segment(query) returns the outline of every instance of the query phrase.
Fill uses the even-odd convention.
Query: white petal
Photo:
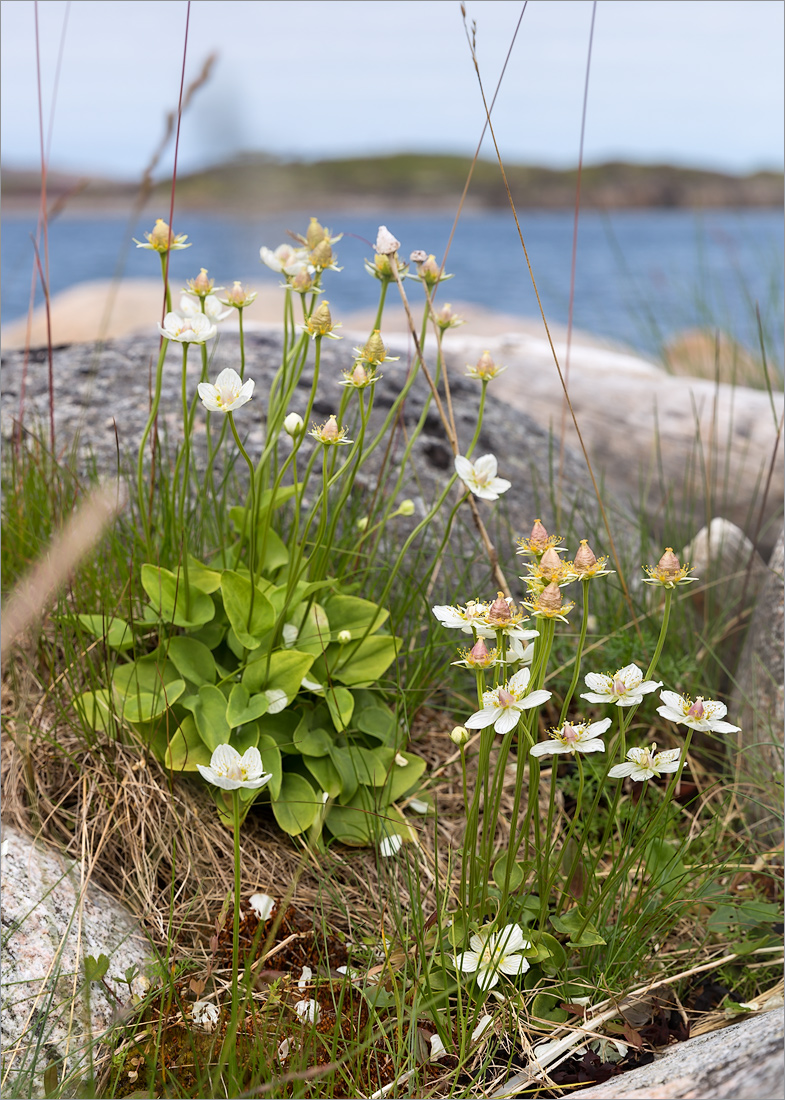
[[[320,1007],[316,1001],[312,999],[298,1001],[294,1007],[298,1016],[303,1022],[314,1023],[318,1023],[321,1017],[321,1011]]]
[[[639,686],[643,679],[643,674],[641,669],[634,664],[629,664],[618,671],[617,676],[625,685],[628,689]]]
[[[513,675],[509,681],[508,688],[518,691],[524,691],[528,685],[531,675],[530,669],[526,668],[520,670]]]
[[[625,762],[611,768],[608,772],[608,778],[620,778],[630,776],[637,765],[630,762]]]
[[[493,1022],[491,1015],[485,1015],[480,1020],[471,1035],[472,1041],[478,1041],[484,1033]]]
[[[592,673],[588,673],[585,677],[585,682],[587,686],[595,692],[599,692],[605,694],[609,694],[612,687],[612,680],[608,677],[602,674]]]
[[[531,943],[524,938],[523,933],[519,925],[511,924],[504,927],[497,935],[497,942],[503,949],[505,954],[531,948]]]
[[[523,955],[514,954],[503,956],[499,964],[499,969],[504,973],[511,976],[519,975],[526,972],[531,967],[528,961]]]
[[[388,858],[396,855],[401,848],[403,843],[402,837],[397,834],[393,834],[382,838],[379,845],[379,852],[382,857]]]
[[[304,989],[310,983],[313,977],[313,973],[310,967],[303,965],[301,977],[298,981],[298,989]]]
[[[486,454],[477,459],[474,464],[474,469],[478,475],[484,475],[489,478],[495,478],[497,474],[498,466],[496,457],[492,454]]]
[[[474,468],[471,462],[465,456],[457,455],[454,460],[454,468],[459,478],[465,483],[474,479]]]
[[[479,963],[479,955],[474,951],[467,951],[453,958],[456,968],[466,973],[472,973],[477,970]]]
[[[604,751],[605,747],[603,741],[597,738],[579,742],[575,746],[575,750],[586,753],[587,752]]]
[[[253,895],[249,899],[249,904],[260,922],[265,922],[271,914],[275,904],[275,899],[264,893],[258,893]]]
[[[477,982],[482,990],[487,990],[493,988],[498,982],[499,978],[497,972],[490,968],[485,967],[478,970],[476,977]]]
[[[713,719],[710,725],[711,732],[726,733],[740,732],[741,727],[737,727],[729,723],[722,721],[715,721]]]
[[[466,727],[472,729],[483,729],[493,724],[500,712],[500,708],[494,707],[486,707],[472,715],[465,722]]]
[[[548,741],[539,743],[534,745],[530,750],[530,755],[537,757],[550,754],[570,751],[567,747],[560,742],[555,740]]]
[[[515,707],[511,707],[500,711],[500,715],[494,724],[494,728],[497,734],[505,734],[515,728],[521,717],[520,710]],[[523,706],[522,702],[519,706]]]
[[[447,1054],[446,1049],[438,1033],[437,1033],[430,1036],[429,1042],[431,1047],[430,1060],[435,1061]]]
[[[671,691],[664,690],[660,694],[660,698],[664,704],[679,713],[683,715],[687,709],[684,698],[676,693]]]
[[[281,689],[267,689],[264,693],[269,702],[268,714],[273,714],[278,713],[288,706],[288,697],[285,691]]]

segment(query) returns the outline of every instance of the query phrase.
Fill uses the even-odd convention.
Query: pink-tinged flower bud
[[[657,570],[664,576],[675,576],[681,572],[681,563],[671,547],[667,547],[664,552],[658,563]]]
[[[498,707],[503,708],[508,707],[516,702],[515,697],[504,688],[500,686],[497,690]]]
[[[434,254],[430,254],[425,261],[420,264],[418,270],[419,275],[427,285],[432,286],[439,282],[440,274],[440,265],[436,262]]]
[[[540,570],[544,576],[552,578],[558,575],[561,571],[562,563],[556,550],[550,545],[544,552],[540,561]]]
[[[330,243],[328,239],[323,239],[311,250],[309,259],[315,268],[328,268],[335,262],[334,254]]]
[[[547,611],[556,611],[562,607],[562,595],[561,590],[555,582],[551,582],[543,591],[539,596],[537,602],[540,607]]]
[[[573,563],[576,571],[580,573],[589,569],[597,563],[596,557],[589,545],[587,539],[582,539]]]
[[[241,309],[250,304],[256,299],[258,292],[249,289],[245,289],[239,281],[234,281],[232,288],[226,293],[225,297],[221,300],[224,304]]]
[[[434,312],[434,318],[437,324],[441,330],[459,326],[465,323],[463,319],[453,311],[451,303],[447,303],[440,309]]]
[[[702,697],[698,697],[687,712],[687,716],[697,719],[703,718],[704,714],[704,706]]]
[[[615,694],[623,696],[627,693],[627,686],[623,680],[617,677],[613,679],[612,685],[613,691]]]
[[[214,285],[214,280],[209,278],[207,274],[207,269],[201,267],[200,274],[194,279],[188,280],[187,284],[191,292],[200,297],[204,297],[211,293]]]
[[[383,255],[391,255],[397,252],[401,246],[399,241],[390,233],[386,226],[380,226],[374,248],[375,253]]]
[[[532,548],[536,549],[545,550],[548,546],[549,536],[547,530],[538,517],[533,525],[529,540]]]
[[[501,624],[509,622],[511,615],[510,608],[502,592],[498,592],[497,597],[490,606],[487,617],[489,622],[495,624]]]
[[[427,252],[423,250],[414,250],[410,255],[410,263],[420,264],[426,261],[428,257]]]
[[[334,441],[338,439],[340,432],[337,423],[336,417],[333,413],[329,418],[321,430],[322,439],[325,441]]]
[[[325,229],[318,221],[316,217],[311,217],[309,226],[306,233],[306,242],[309,248],[313,250],[320,242],[324,241],[330,234]]]
[[[455,726],[450,734],[450,738],[456,745],[460,746],[465,745],[468,741],[470,736],[468,730],[462,726]]]
[[[473,663],[479,665],[486,664],[490,655],[483,638],[481,636],[469,652],[469,660]]]
[[[574,744],[579,741],[579,734],[577,730],[569,724],[565,724],[562,731],[561,736],[562,741],[566,744]]]
[[[367,385],[369,381],[369,375],[365,368],[361,363],[357,363],[351,375],[351,380],[353,384],[359,388],[361,388]]]

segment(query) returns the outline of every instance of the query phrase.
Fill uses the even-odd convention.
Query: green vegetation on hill
[[[285,162],[260,154],[249,154],[178,179],[179,203],[192,208],[215,206],[263,214],[282,210],[347,207],[428,209],[453,208],[463,190],[471,163],[469,157],[403,153],[384,157],[347,158],[312,162]],[[613,162],[583,167],[581,198],[583,208],[667,207],[780,207],[783,199],[783,173],[766,172],[737,176],[690,168]],[[578,169],[557,170],[534,166],[508,164],[505,169],[516,206],[523,208],[564,209],[574,205]],[[133,184],[96,180],[85,181],[50,173],[47,192],[54,198],[72,190],[69,205],[127,200],[137,190]],[[497,163],[480,159],[475,166],[467,201],[472,208],[503,208],[508,201]],[[8,206],[23,204],[37,194],[38,178],[34,172],[5,171],[3,190]],[[156,185],[155,192],[168,193],[169,181]]]

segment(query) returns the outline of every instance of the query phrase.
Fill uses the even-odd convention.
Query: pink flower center
[[[702,698],[698,697],[687,712],[687,716],[697,719],[701,719],[704,715],[705,711]]]
[[[497,695],[499,708],[507,708],[514,704],[516,701],[515,697],[503,688],[499,688]]]
[[[615,677],[612,684],[613,692],[618,695],[624,695],[627,691],[627,687],[625,683],[619,678]]]
[[[579,738],[579,734],[577,730],[570,725],[565,725],[561,735],[561,740],[566,744],[574,744],[578,742]]]

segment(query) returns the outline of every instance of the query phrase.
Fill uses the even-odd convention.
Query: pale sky
[[[191,80],[211,50],[220,54],[210,84],[198,93],[182,125],[180,171],[188,171],[246,149],[300,158],[406,151],[472,153],[482,128],[483,110],[456,0],[192,0],[186,74]],[[588,163],[611,159],[676,163],[736,172],[783,166],[783,46],[785,5],[778,0],[598,0],[588,104],[585,154]],[[177,104],[187,0],[41,0],[38,4],[45,125],[49,124],[55,71],[66,9],[68,14],[51,148],[50,167],[137,178],[162,135],[165,112]],[[565,166],[576,163],[592,5],[591,0],[529,0],[493,117],[502,154],[509,161]],[[5,166],[33,166],[38,162],[39,144],[33,0],[2,0],[2,157]],[[467,0],[468,18],[476,20],[478,57],[485,88],[492,93],[523,5],[515,0]],[[482,154],[494,154],[487,137]]]

